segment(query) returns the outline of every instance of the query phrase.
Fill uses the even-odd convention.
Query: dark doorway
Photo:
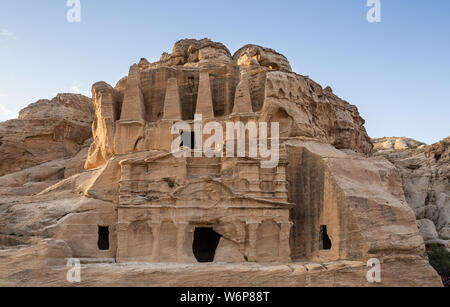
[[[181,132],[182,140],[180,147],[182,148],[185,147],[190,149],[193,150],[195,149],[195,133],[193,132],[183,132],[183,131]]]
[[[198,262],[203,263],[213,262],[215,257],[215,253],[221,238],[221,235],[217,234],[212,228],[196,228],[194,233],[193,252]]]
[[[320,227],[320,249],[323,250],[331,250],[332,246],[332,243],[328,235],[327,226],[325,225]]]
[[[109,245],[109,227],[107,226],[99,226],[98,229],[98,246],[99,250],[109,250],[110,246]]]

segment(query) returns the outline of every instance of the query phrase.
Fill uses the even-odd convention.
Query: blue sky
[[[66,17],[67,11],[66,0],[0,0],[0,120],[16,117],[19,110],[41,98],[51,98],[58,92],[79,92],[90,96],[90,87],[94,82],[103,80],[113,85],[128,72],[129,66],[144,57],[151,61],[158,59],[162,52],[171,50],[174,42],[183,38],[208,38],[225,43],[232,53],[245,44],[252,43],[273,48],[287,56],[296,72],[310,77],[324,86],[330,85],[339,96],[357,106],[366,122],[366,127],[371,137],[394,136],[407,136],[429,143],[434,143],[450,135],[450,0],[381,0],[382,23],[368,23],[366,0],[322,0],[262,1],[246,0],[210,1],[81,0],[81,23],[68,23]]]

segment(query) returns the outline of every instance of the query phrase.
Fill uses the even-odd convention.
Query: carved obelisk
[[[178,82],[176,78],[170,78],[167,82],[167,86],[164,105],[164,113],[163,120],[175,120],[177,121],[182,119],[181,112],[181,103],[178,85]]]
[[[197,103],[196,110],[195,114],[202,115],[204,119],[214,119],[214,114],[212,96],[211,90],[209,72],[201,72],[200,75],[199,87]]]
[[[235,98],[234,103],[233,114],[244,113],[249,113],[253,112],[250,92],[249,81],[248,75],[246,71],[242,69],[240,81],[236,89]]]

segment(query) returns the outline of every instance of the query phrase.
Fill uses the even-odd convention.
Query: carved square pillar
[[[239,248],[242,253],[245,254],[245,248],[246,230],[246,224],[240,222],[235,224],[236,232],[237,232]]]
[[[282,222],[281,224],[280,222],[279,243],[279,261],[283,263],[286,263],[291,262],[290,251],[290,234],[293,223],[289,222]]]
[[[151,228],[153,236],[152,256],[151,261],[155,263],[159,262],[160,248],[160,237],[161,223],[159,222],[150,222],[149,225]]]
[[[260,222],[249,222],[246,224],[248,225],[249,239],[248,262],[257,262],[257,232],[260,225]]]
[[[187,223],[182,222],[176,224],[177,230],[177,262],[180,263],[185,263],[187,260],[188,256],[186,255],[184,247],[185,247],[186,236],[187,234],[189,224]]]
[[[119,262],[126,262],[128,259],[128,229],[130,225],[129,223],[119,223],[116,228],[117,236],[117,250],[116,261]]]

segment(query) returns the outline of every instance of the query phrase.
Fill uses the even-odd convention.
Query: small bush
[[[450,252],[445,247],[438,245],[431,245],[427,247],[427,251],[430,263],[433,267],[441,276],[446,287],[450,287]]]
[[[170,188],[174,188],[175,186],[175,181],[171,178],[163,178],[163,180],[167,183]]]

